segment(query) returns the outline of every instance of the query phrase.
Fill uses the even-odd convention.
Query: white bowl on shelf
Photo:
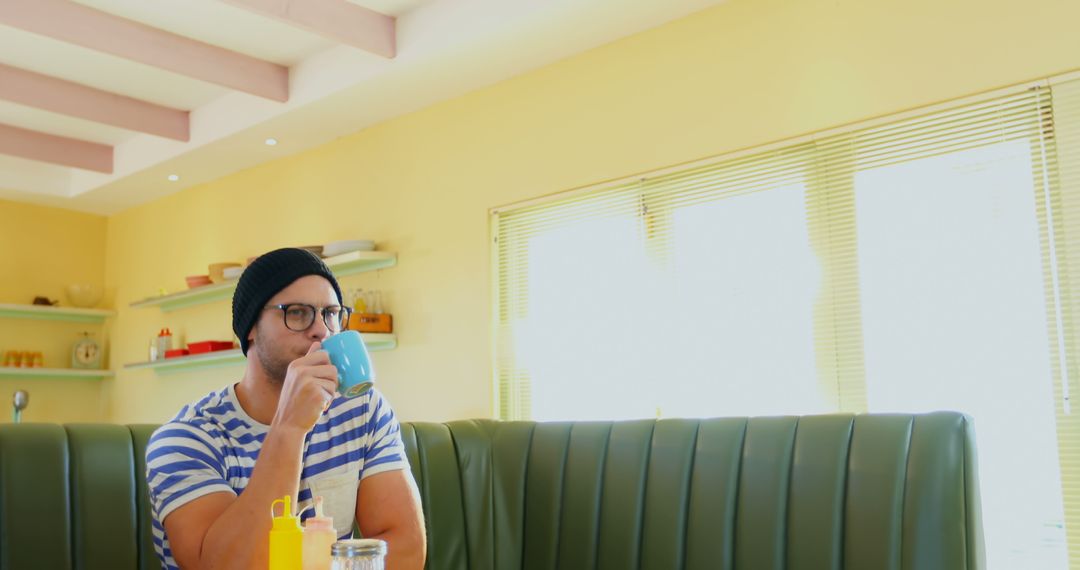
[[[71,284],[66,287],[66,296],[71,305],[78,308],[93,308],[102,300],[103,294],[103,290],[101,286],[92,284],[82,283],[77,284]]]
[[[208,274],[211,281],[216,284],[224,281],[228,278],[224,274],[225,271],[231,268],[242,268],[241,264],[233,262],[224,262],[220,263],[216,263],[208,265]]]
[[[323,246],[322,256],[329,257],[357,251],[371,251],[375,249],[375,242],[372,240],[342,240],[329,243]]]

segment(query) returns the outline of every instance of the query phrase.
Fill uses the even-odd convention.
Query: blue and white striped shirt
[[[174,509],[203,496],[218,492],[241,493],[247,485],[269,426],[256,422],[241,408],[231,385],[179,410],[175,418],[154,432],[147,450],[147,475],[153,520],[153,538],[158,556],[166,570],[177,569],[162,522]],[[323,495],[326,515],[333,517],[338,537],[348,537],[353,527],[357,489],[361,479],[382,472],[409,468],[400,436],[400,427],[389,405],[375,389],[353,399],[335,398],[305,438],[297,509],[304,520],[314,514],[313,496]],[[271,505],[266,505],[268,518]]]

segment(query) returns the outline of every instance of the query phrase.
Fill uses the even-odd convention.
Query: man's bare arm
[[[360,481],[356,510],[356,518],[361,534],[365,537],[385,540],[388,544],[387,568],[398,570],[422,570],[426,559],[426,534],[418,489],[409,470],[397,470],[375,474]]]
[[[222,492],[208,495],[181,506],[167,516],[163,522],[173,556],[180,568],[187,570],[206,569],[243,569],[267,567],[268,539],[271,523],[270,506],[273,501],[289,494],[296,498],[301,467],[304,432],[292,433],[280,428],[268,433],[248,486],[240,496]]]

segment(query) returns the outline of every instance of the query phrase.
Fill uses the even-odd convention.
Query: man
[[[337,393],[337,372],[319,343],[347,323],[339,285],[330,270],[318,257],[302,249],[277,249],[258,258],[242,273],[233,298],[233,328],[248,359],[242,380],[181,409],[177,416],[154,433],[147,451],[147,475],[153,515],[153,532],[156,551],[165,569],[266,569],[272,501],[291,494],[304,519],[313,514],[313,496],[320,496],[340,538],[349,536],[355,521],[363,536],[388,541],[388,567],[397,570],[422,569],[427,551],[418,491],[409,470],[394,413],[376,389],[350,400]]]

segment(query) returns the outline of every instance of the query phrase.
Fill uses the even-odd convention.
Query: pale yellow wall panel
[[[315,244],[344,238],[371,238],[400,256],[398,267],[348,280],[347,285],[385,289],[399,337],[399,349],[374,355],[380,385],[405,420],[438,420],[491,416],[489,243],[486,212],[489,208],[955,98],[1080,67],[1080,37],[1071,28],[1080,18],[1080,3],[1055,0],[911,2],[737,0],[366,130],[299,155],[263,165],[109,218],[107,282],[116,289],[121,312],[115,329],[114,352],[123,362],[144,358],[150,335],[166,324],[192,335],[228,334],[228,303],[165,317],[155,309],[127,309],[126,304],[164,288],[182,288],[184,275],[200,272],[212,261],[238,260],[276,246]],[[119,370],[110,415],[115,421],[163,421],[182,404],[240,375],[239,368],[173,377]]]
[[[0,303],[29,304],[37,296],[44,296],[70,307],[65,292],[66,285],[74,283],[104,284],[107,221],[106,217],[0,200]],[[0,422],[11,422],[11,401],[14,390],[23,389],[30,393],[30,404],[23,416],[23,420],[41,422],[106,421],[109,417],[104,380],[35,378],[0,378]],[[93,332],[96,340],[107,346],[105,325],[98,325],[0,318],[0,358],[8,350],[43,352],[46,367],[65,368],[70,366],[70,352],[73,344],[80,339],[83,331]],[[102,305],[112,302],[107,295]]]

